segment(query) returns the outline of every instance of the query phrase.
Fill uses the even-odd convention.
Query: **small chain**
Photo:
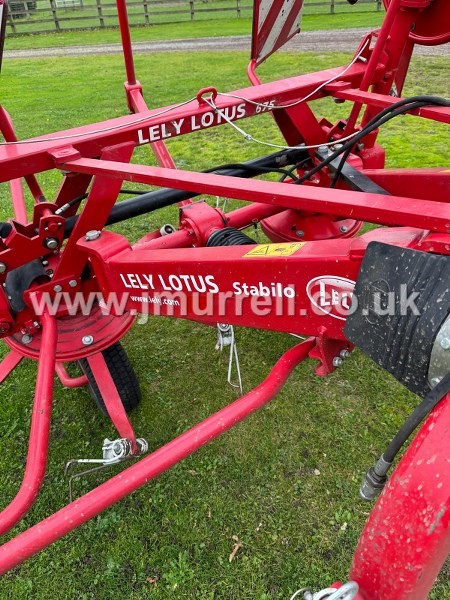
[[[313,593],[309,588],[301,588],[291,596],[290,600],[294,600],[295,598],[299,598],[301,593],[303,596],[303,600],[354,600],[359,590],[359,586],[356,582],[350,581],[343,585],[339,589],[333,588],[327,588],[315,593]]]

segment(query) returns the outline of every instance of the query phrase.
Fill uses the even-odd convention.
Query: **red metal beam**
[[[386,108],[401,100],[401,98],[355,89],[340,89],[339,86],[333,87],[333,83],[325,88],[335,97],[356,102],[365,104],[382,109]],[[430,106],[420,108],[409,111],[407,114],[417,116],[435,121],[450,124],[450,108],[446,107]]]
[[[182,106],[175,105],[141,112],[135,115],[130,115],[26,140],[17,145],[0,145],[0,182],[54,168],[54,164],[49,154],[65,146],[70,144],[84,156],[97,157],[104,147],[131,141],[137,145],[164,140],[195,131],[216,126],[225,122],[214,112],[208,126],[202,124],[202,115],[213,112],[206,102],[200,106],[196,99]],[[240,98],[217,96],[216,105],[222,110],[229,113],[231,120],[250,117],[256,114],[257,107],[251,102],[273,102],[277,105],[294,102],[304,97],[334,77],[338,78],[342,70],[342,66],[296,77],[229,92]],[[365,67],[364,63],[355,63],[340,79],[357,86],[363,76]],[[313,98],[319,98],[327,94],[322,90]],[[238,106],[242,107],[239,111],[231,109]],[[180,128],[174,127],[174,122],[178,123]],[[152,127],[153,137],[148,131]]]
[[[450,506],[449,501],[450,479],[450,465],[447,439],[450,419],[450,395],[447,395],[424,423],[418,434],[389,480],[385,490],[372,511],[355,552],[350,578],[358,581],[363,598],[370,600],[425,600],[450,550]]]
[[[56,356],[57,330],[56,319],[44,313],[42,317],[43,337],[35,392],[27,459],[24,478],[18,493],[11,503],[0,513],[0,536],[11,529],[30,509],[40,489],[45,473],[47,459],[50,427]]]
[[[137,165],[126,165],[116,162],[81,158],[64,164],[64,168],[75,172],[107,175],[112,178],[190,191],[202,194],[209,194],[295,209],[345,216],[378,224],[410,226],[445,233],[450,232],[450,204],[407,198],[317,187],[288,185],[282,183],[254,180],[247,180],[218,175]]]
[[[154,478],[236,424],[267,403],[277,394],[296,365],[307,358],[316,341],[311,338],[289,350],[279,359],[266,379],[258,386],[231,404],[216,413],[98,487],[0,547],[0,574],[4,573],[60,538]]]
[[[115,383],[104,357],[102,353],[100,352],[87,357],[87,361],[97,384],[100,394],[104,401],[105,407],[112,422],[121,437],[130,440],[132,444],[133,452],[136,452],[136,437],[131,423],[127,415]]]

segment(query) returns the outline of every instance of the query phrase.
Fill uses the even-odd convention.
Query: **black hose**
[[[221,170],[240,169],[247,170],[255,174],[270,173],[279,173],[286,177],[290,177],[295,180],[299,178],[293,174],[291,170],[287,169],[271,167],[259,167],[248,165],[244,163],[228,163],[228,164],[217,167],[203,171],[206,173],[214,173]]]
[[[346,161],[351,152],[354,145],[360,139],[372,131],[396,116],[400,115],[419,107],[426,106],[429,102],[421,101],[411,101],[411,99],[405,99],[404,101],[400,101],[383,110],[370,120],[366,125],[350,142],[346,144],[346,149],[343,153],[341,148],[341,159],[337,168],[330,186],[332,189],[336,185]],[[395,110],[391,110],[395,106],[399,107]]]
[[[363,479],[360,489],[360,497],[366,501],[371,501],[375,499],[384,487],[387,481],[387,474],[392,465],[395,458],[404,444],[413,432],[425,418],[450,391],[450,373],[448,373],[442,379],[425,397],[408,418],[392,440],[384,453],[378,460],[375,465],[368,470]]]
[[[372,131],[396,116],[405,112],[428,105],[450,106],[450,101],[434,96],[416,96],[401,100],[382,110],[365,125],[362,130],[357,133],[349,140],[342,145],[342,147],[332,153],[326,158],[293,183],[297,185],[301,184],[326,166],[336,158],[344,153]],[[339,143],[338,139],[335,143]]]
[[[416,408],[403,425],[393,439],[386,450],[383,454],[384,461],[392,463],[401,448],[414,430],[445,396],[450,390],[450,372],[442,378],[442,379],[425,397],[421,403]]]
[[[311,158],[309,155],[308,157],[303,159],[288,169],[286,169],[287,173],[287,175],[282,175],[279,180],[279,182],[281,182],[285,181],[287,177],[289,177],[295,180],[298,180],[298,176],[293,177],[293,172],[303,165],[308,162],[311,162]]]

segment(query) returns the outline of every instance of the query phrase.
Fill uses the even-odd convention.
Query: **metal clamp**
[[[139,456],[148,452],[148,442],[143,438],[136,438],[136,444],[137,450],[133,454],[133,448],[132,441],[126,438],[121,438],[114,440],[110,440],[106,438],[103,443],[102,448],[102,453],[103,457],[100,459],[72,459],[66,462],[64,472],[65,476],[72,466],[80,464],[97,464],[98,466],[73,474],[69,480],[69,494],[70,502],[73,502],[73,481],[78,478],[82,477],[94,472],[102,470],[108,467]]]
[[[303,596],[303,600],[354,600],[359,590],[359,587],[357,583],[353,581],[349,581],[337,589],[335,588],[327,588],[315,593],[311,592],[311,590],[307,588],[302,588],[296,592],[290,599],[299,598],[301,593]]]
[[[229,360],[227,382],[231,386],[239,389],[241,394],[243,394],[242,380],[240,367],[236,342],[235,340],[234,327],[231,325],[223,323],[217,323],[217,343],[214,349],[222,351],[226,347],[230,347],[230,351]],[[235,365],[237,375],[238,383],[236,384],[232,382],[232,377],[233,365]]]

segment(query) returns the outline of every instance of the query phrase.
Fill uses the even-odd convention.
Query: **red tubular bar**
[[[88,380],[86,376],[72,377],[69,375],[63,363],[56,363],[55,370],[61,382],[64,387],[72,388],[76,388],[84,386],[88,384]]]
[[[105,147],[129,141],[142,145],[148,142],[140,139],[139,132],[144,126],[144,118],[148,126],[165,125],[171,129],[171,137],[192,133],[192,117],[200,116],[212,110],[206,102],[200,107],[196,99],[183,106],[163,107],[146,111],[136,115],[128,115],[102,122],[100,129],[98,123],[31,139],[31,145],[25,144],[18,146],[0,146],[0,182],[54,168],[54,162],[49,153],[61,151],[64,142],[60,139],[67,137],[66,142],[73,145],[83,156],[98,156],[99,147]],[[251,88],[245,88],[232,91],[238,98],[221,98],[217,100],[217,106],[223,111],[246,102],[245,118],[256,115],[256,108],[251,102],[261,102],[274,101],[278,104],[295,101],[308,94],[342,73],[342,67],[321,71]],[[342,76],[342,81],[349,82],[352,87],[357,87],[366,67],[361,63],[355,63],[346,74]],[[184,120],[179,135],[171,124],[182,119]],[[324,96],[327,92],[318,92],[317,98]],[[217,116],[212,126],[220,125]]]
[[[28,220],[22,183],[21,179],[14,179],[10,181],[10,188],[13,207],[15,220],[23,224],[27,223]]]
[[[398,97],[389,96],[372,92],[365,92],[358,89],[333,89],[333,96],[347,100],[366,104],[372,107],[376,107],[380,109],[386,108],[399,101]],[[425,106],[409,111],[410,115],[417,116],[439,122],[450,124],[450,108],[442,106]]]
[[[45,313],[42,317],[43,337],[40,355],[31,425],[27,459],[24,478],[20,488],[15,498],[0,514],[0,536],[10,530],[30,509],[40,489],[45,473],[47,459],[53,391],[56,356],[57,330],[56,319]]]
[[[375,46],[370,57],[369,61],[359,88],[362,91],[367,91],[374,78],[382,53],[385,48],[387,40],[393,24],[398,15],[399,10],[402,0],[391,0],[384,19],[382,28],[379,32]],[[347,133],[354,130],[362,105],[359,103],[355,103],[349,116],[345,130]]]
[[[17,367],[24,357],[19,353],[12,349],[0,363],[0,385],[4,381],[13,370]]]
[[[10,185],[13,208],[15,213],[15,217],[20,223],[27,223],[27,214],[21,178],[10,180]],[[6,142],[17,141],[17,136],[16,136],[12,120],[7,111],[0,104],[0,131]],[[44,196],[34,175],[28,175],[25,179],[36,203]]]
[[[135,433],[126,413],[116,386],[105,360],[104,355],[100,352],[93,355],[86,357],[98,386],[100,394],[103,399],[109,416],[113,424],[121,437],[131,440],[132,444],[133,452],[137,450]]]
[[[176,165],[164,141],[161,140],[150,144],[150,146],[159,166],[169,168],[176,168]],[[128,91],[129,104],[134,113],[149,111],[147,105],[142,95],[142,91],[140,88],[136,89],[132,89]],[[190,203],[190,200],[179,204],[181,205]]]
[[[261,204],[251,204],[230,212],[226,214],[227,226],[242,229],[249,227],[253,224],[259,222],[263,219],[285,210],[283,207],[273,207]],[[145,249],[184,248],[192,246],[194,240],[189,229],[180,229],[167,236],[162,236],[147,241],[145,238],[137,243],[134,248],[140,247],[140,249],[147,248]]]
[[[259,204],[252,204],[240,208],[227,213],[226,215],[228,226],[240,229],[248,227],[250,224],[259,222],[264,219],[285,210],[283,207],[272,206]]]
[[[4,573],[33,555],[140,487],[224,432],[267,403],[277,394],[296,365],[305,359],[315,344],[315,338],[310,338],[286,352],[277,362],[268,376],[259,386],[208,418],[114,477],[0,547],[0,574]]]
[[[127,10],[125,0],[116,0],[121,38],[125,65],[128,84],[132,85],[136,85],[136,79],[133,56]]]

